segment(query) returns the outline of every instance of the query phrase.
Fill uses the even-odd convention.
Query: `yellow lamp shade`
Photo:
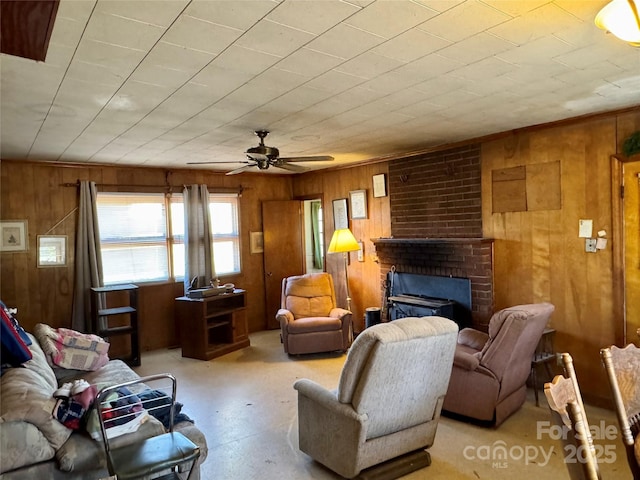
[[[340,229],[334,231],[332,238],[327,251],[329,253],[338,253],[356,251],[360,249],[360,247],[356,239],[348,228]]]

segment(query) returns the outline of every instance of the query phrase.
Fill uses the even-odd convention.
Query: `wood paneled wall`
[[[98,166],[59,166],[55,164],[4,160],[0,166],[0,179],[1,195],[0,218],[4,220],[28,220],[29,250],[25,252],[0,254],[0,297],[7,305],[19,307],[18,319],[30,331],[37,322],[46,323],[54,327],[70,327],[74,279],[74,252],[77,199],[77,188],[61,186],[65,183],[74,183],[78,180],[91,180],[97,183],[124,185],[164,185],[167,181],[172,185],[205,183],[212,187],[244,188],[240,199],[240,224],[242,247],[242,274],[222,279],[247,290],[249,327],[252,332],[265,329],[263,259],[262,254],[250,254],[249,231],[262,231],[261,202],[268,199],[291,199],[291,176],[248,174],[231,177],[204,171],[190,170],[167,171],[163,169]],[[182,283],[142,284],[139,294],[139,302],[142,350],[151,350],[178,344],[177,327],[174,322],[173,298],[183,294]],[[36,268],[36,249],[37,235],[44,234],[68,235],[68,263],[66,267]],[[142,191],[158,191],[158,188],[105,188],[101,190]]]
[[[483,236],[495,239],[494,267],[496,309],[518,304],[547,301],[557,307],[550,323],[557,330],[556,350],[569,352],[573,356],[582,391],[593,402],[607,404],[605,399],[610,397],[599,355],[599,348],[615,343],[621,337],[622,319],[615,315],[612,267],[612,248],[611,239],[606,249],[595,253],[585,253],[585,239],[577,237],[579,219],[592,219],[594,231],[605,230],[611,235],[612,219],[610,156],[615,153],[622,137],[629,135],[617,129],[617,124],[638,125],[640,111],[625,114],[582,121],[567,125],[521,132],[502,139],[484,143],[482,147]],[[491,172],[496,169],[545,163],[560,161],[562,202],[561,210],[493,213],[491,204],[492,192]]]
[[[364,329],[364,312],[366,307],[382,307],[382,289],[380,283],[380,267],[375,256],[375,249],[371,239],[390,236],[389,196],[373,198],[373,176],[381,173],[388,174],[388,164],[385,162],[325,172],[311,172],[296,177],[293,182],[293,198],[300,198],[321,193],[323,198],[323,209],[325,221],[325,245],[329,245],[334,229],[332,203],[333,199],[349,198],[349,191],[367,189],[368,219],[349,220],[349,225],[355,237],[364,244],[364,262],[358,262],[356,252],[350,254],[350,262],[348,268],[354,325],[354,330],[358,332]],[[341,254],[327,254],[326,259],[326,268],[333,276],[336,286],[336,294],[340,306],[346,306],[346,299],[343,259]]]
[[[510,136],[482,143],[482,209],[483,237],[494,238],[494,285],[496,309],[522,303],[549,301],[557,307],[550,324],[557,330],[556,349],[573,354],[583,394],[590,400],[607,405],[609,395],[598,354],[599,348],[616,342],[622,328],[622,319],[615,315],[611,240],[606,249],[595,254],[584,252],[584,240],[578,238],[578,219],[593,218],[595,230],[611,230],[612,216],[610,155],[618,152],[625,138],[640,127],[639,108],[629,112],[590,119],[577,119],[571,123],[515,132]],[[76,207],[77,189],[60,187],[60,183],[86,179],[108,183],[164,183],[167,171],[158,169],[102,167],[64,168],[54,165],[3,161],[1,167],[1,219],[29,219],[29,252],[0,255],[0,297],[10,305],[18,305],[19,317],[28,329],[41,320],[56,326],[69,326],[73,285],[73,252],[70,248],[70,265],[66,268],[36,269],[36,235],[45,233]],[[325,241],[328,246],[333,231],[332,200],[349,197],[349,191],[367,189],[368,219],[349,221],[355,237],[364,242],[364,262],[358,262],[355,254],[350,255],[349,275],[356,331],[362,330],[365,307],[382,305],[381,275],[371,238],[390,237],[390,197],[372,198],[372,175],[388,172],[388,163],[382,162],[329,171],[312,172],[292,177],[244,174],[232,177],[192,170],[173,172],[170,177],[171,184],[196,183],[224,186],[245,186],[241,204],[242,257],[243,275],[229,280],[248,290],[250,331],[262,330],[265,324],[263,267],[262,254],[249,254],[249,232],[262,230],[260,204],[262,200],[299,198],[322,194],[325,217]],[[560,210],[492,213],[491,170],[560,161],[562,206]],[[144,349],[160,348],[174,342],[172,298],[180,293],[181,285],[144,286],[140,291]],[[327,269],[336,279],[339,301],[343,306],[345,295],[342,256],[327,254]],[[75,227],[75,214],[48,233],[68,235],[72,246]]]

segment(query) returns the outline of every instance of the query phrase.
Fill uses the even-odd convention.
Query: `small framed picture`
[[[66,247],[67,241],[67,235],[39,235],[37,238],[37,267],[50,267],[65,266],[67,263]]]
[[[333,206],[334,228],[335,230],[348,228],[348,220],[347,203],[347,199],[346,198],[340,199],[333,200]]]
[[[27,220],[18,220],[14,221],[0,221],[0,252],[18,252],[27,251],[28,247],[28,243]]]
[[[257,253],[264,253],[264,239],[263,232],[250,232],[250,250],[252,254]]]
[[[373,175],[373,198],[385,197],[387,195],[386,186],[386,175],[384,174]]]
[[[349,192],[351,207],[351,219],[367,219],[367,190],[357,190]]]

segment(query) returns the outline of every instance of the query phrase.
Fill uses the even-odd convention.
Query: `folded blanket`
[[[50,363],[64,368],[82,370],[97,370],[109,362],[108,354],[109,344],[100,337],[92,334],[87,334],[63,328],[54,329],[47,325],[39,323],[34,327],[34,333],[43,350],[47,354],[47,358]]]

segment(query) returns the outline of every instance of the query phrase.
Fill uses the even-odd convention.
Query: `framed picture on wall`
[[[259,232],[250,232],[250,250],[252,254],[257,253],[264,253],[264,239],[263,232]]]
[[[351,219],[367,219],[367,190],[357,190],[349,192],[351,207]]]
[[[373,175],[373,198],[385,197],[387,195],[386,186],[386,175],[384,174]]]
[[[333,200],[333,206],[334,228],[335,230],[348,228],[348,220],[347,203],[347,199],[346,198],[340,199]]]
[[[14,221],[0,221],[0,252],[16,252],[27,251],[28,247],[27,220],[18,220]]]
[[[37,263],[37,267],[49,267],[64,266],[67,264],[66,251],[67,235],[39,235],[37,238],[37,250],[38,248]]]

